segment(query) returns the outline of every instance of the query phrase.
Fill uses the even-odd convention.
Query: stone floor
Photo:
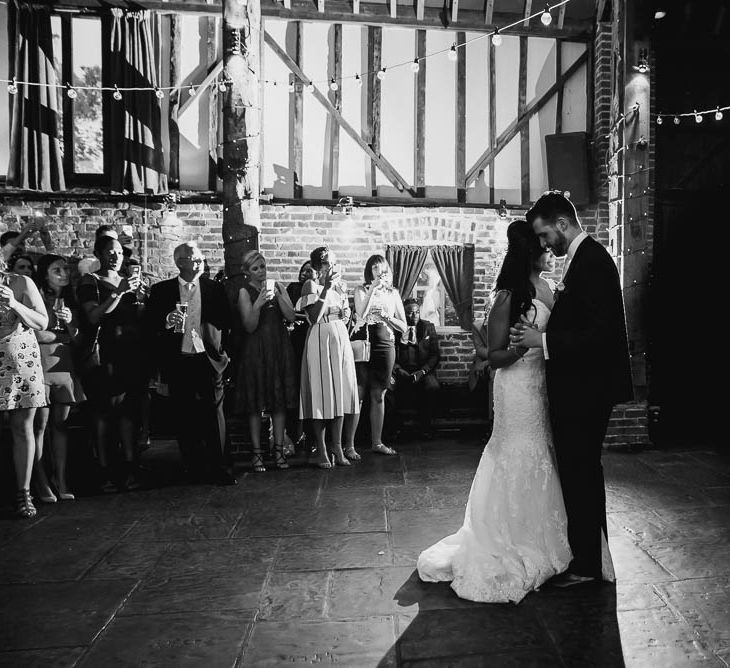
[[[518,604],[475,604],[458,599],[446,585],[421,585],[413,568],[418,551],[460,525],[466,493],[481,450],[476,438],[403,444],[401,457],[366,456],[361,465],[328,471],[305,468],[255,475],[242,468],[237,488],[175,485],[120,495],[88,497],[43,508],[34,522],[14,521],[6,510],[0,522],[0,666],[288,666],[337,663],[343,666],[728,666],[730,658],[730,456],[705,451],[653,451],[605,454],[612,548],[619,584],[563,590],[545,587]],[[156,443],[144,456],[153,471],[169,458],[170,444]]]

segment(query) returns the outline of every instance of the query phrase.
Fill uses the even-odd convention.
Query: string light
[[[663,123],[663,119],[661,115],[660,114],[657,118],[657,123],[658,125],[662,125]]]
[[[665,119],[671,117],[675,125],[680,125],[682,118],[692,118],[698,124],[702,123],[705,116],[712,115],[716,121],[721,121],[724,117],[723,112],[730,110],[730,105],[721,107],[719,105],[712,109],[699,110],[695,109],[691,112],[675,113],[672,114],[662,113],[658,115],[656,121],[658,125],[662,125]]]
[[[360,75],[359,74],[355,74],[354,78],[356,83],[358,87],[361,87],[362,85],[362,79]]]
[[[492,44],[496,47],[502,44],[502,37],[500,33],[498,27],[493,34],[491,40],[492,40]]]
[[[679,116],[674,116],[674,117],[673,121],[675,125],[679,125],[680,124],[680,120]]]
[[[195,96],[196,93],[195,88],[192,84],[191,84],[188,89],[188,95],[191,97]]]
[[[719,121],[723,119],[723,115],[722,111],[718,107],[715,113],[714,117],[716,121]]]
[[[164,95],[164,93],[159,87],[155,87],[155,94],[158,99],[163,99]]]
[[[115,84],[115,89],[112,95],[115,100],[117,101],[121,101],[122,99],[122,94],[119,90],[117,86]]]
[[[550,8],[547,4],[540,18],[542,24],[547,27],[551,24],[552,20],[552,16],[550,12]]]
[[[11,96],[17,94],[18,90],[17,86],[16,79],[17,78],[13,77],[12,82],[9,83],[7,87],[8,92]]]
[[[66,93],[69,99],[76,99],[78,95],[78,93],[74,87],[67,83],[66,86]]]
[[[377,79],[381,81],[385,78],[386,74],[386,68],[382,67],[376,74]]]
[[[339,85],[334,77],[330,80],[329,86],[330,90],[335,91],[339,90]]]
[[[310,81],[306,86],[305,88],[307,92],[311,94],[312,93],[314,92],[314,86],[312,82]]]
[[[413,62],[411,64],[411,70],[414,74],[418,72],[420,68],[419,58],[415,58]]]
[[[294,93],[295,91],[295,85],[293,81],[289,83],[288,88],[289,93]]]
[[[697,113],[696,110],[694,112],[695,122],[699,124],[700,123],[704,120],[703,119],[702,115]]]
[[[218,90],[224,94],[227,90],[227,83],[224,79],[220,79],[218,83]]]
[[[448,52],[448,59],[454,63],[457,59],[457,54],[456,45],[454,44],[453,43]]]

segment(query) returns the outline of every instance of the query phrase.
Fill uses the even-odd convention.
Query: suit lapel
[[[589,234],[579,245],[569,265],[566,273],[562,281],[562,283],[567,286],[569,278],[573,272],[576,263],[580,264],[581,258],[584,253],[587,245],[594,241],[592,237]]]

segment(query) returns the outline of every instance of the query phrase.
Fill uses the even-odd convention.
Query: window
[[[104,147],[107,130],[109,95],[95,90],[77,90],[74,98],[68,97],[66,89],[58,89],[62,123],[62,150],[67,186],[104,185],[108,183],[108,161],[105,157]],[[106,56],[101,44],[109,43],[108,24],[97,17],[61,15],[52,17],[55,69],[59,81],[77,87],[103,85]]]
[[[459,326],[459,320],[452,303],[447,294],[430,252],[428,256],[411,296],[417,298],[421,306],[420,310],[421,318],[431,322],[437,326]]]
[[[9,115],[10,101],[7,86],[3,85],[0,89],[0,182],[5,180],[9,160],[10,124]],[[6,4],[0,4],[0,35],[8,35],[8,9]],[[4,48],[0,50],[0,70],[3,74],[3,78],[9,72],[8,49]]]

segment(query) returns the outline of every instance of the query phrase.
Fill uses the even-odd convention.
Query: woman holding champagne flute
[[[80,380],[75,370],[72,352],[73,344],[79,333],[77,308],[70,282],[69,270],[65,258],[48,253],[39,259],[36,275],[36,281],[45,305],[49,320],[48,329],[35,332],[39,343],[44,377],[47,406],[37,409],[34,421],[34,429],[36,444],[34,472],[40,500],[49,503],[56,503],[57,497],[48,481],[42,457],[45,431],[50,418],[51,429],[50,438],[55,474],[54,482],[59,499],[72,501],[75,497],[69,490],[66,477],[67,446],[68,442],[67,423],[72,406],[85,400]]]
[[[37,513],[30,494],[30,482],[34,457],[33,419],[37,409],[46,405],[40,354],[34,332],[46,328],[48,321],[45,306],[35,284],[25,276],[7,273],[4,260],[0,257],[0,411],[8,411],[13,443],[13,451],[17,485],[16,507],[18,516],[24,518],[34,518]]]
[[[138,488],[135,460],[140,399],[144,386],[144,374],[142,362],[141,312],[142,305],[137,293],[141,286],[141,279],[137,276],[123,277],[120,273],[123,261],[123,248],[116,238],[103,236],[95,240],[94,253],[100,262],[100,269],[83,277],[78,289],[78,299],[82,308],[87,331],[86,335],[87,345],[97,341],[100,365],[87,370],[82,376],[85,391],[93,408],[99,462],[102,476],[102,492]],[[116,462],[120,444],[123,462]]]

